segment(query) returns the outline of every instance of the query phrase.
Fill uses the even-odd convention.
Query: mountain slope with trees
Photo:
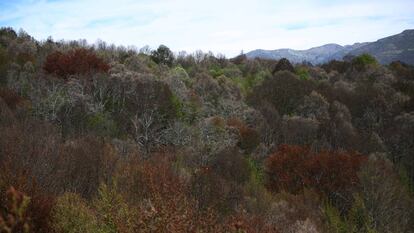
[[[287,60],[247,59],[244,55],[231,59],[203,52],[175,54],[166,46],[138,51],[101,42],[92,45],[79,41],[38,41],[23,31],[16,32],[11,28],[1,28],[0,33],[0,232],[204,232],[333,233],[409,233],[414,231],[414,70],[412,66],[398,61],[384,67],[372,56],[364,54],[349,61],[334,61],[318,66],[294,65]]]

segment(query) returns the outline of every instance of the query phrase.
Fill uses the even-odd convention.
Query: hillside
[[[342,60],[343,57],[347,55],[359,55],[365,53],[371,54],[382,64],[387,64],[399,60],[409,64],[414,64],[414,30],[406,30],[399,34],[381,39],[375,42],[356,43],[352,45],[343,46],[335,44],[327,44],[319,47],[315,47],[307,50],[279,49],[275,50],[256,50],[246,53],[247,58],[254,58],[277,59],[286,58],[295,63],[309,62],[313,64],[320,64],[328,62],[332,60]]]
[[[384,38],[374,42],[368,44],[359,48],[354,49],[349,52],[349,54],[354,55],[359,55],[365,53],[372,54],[381,64],[386,64],[399,60],[408,64],[414,65],[414,30],[406,30],[399,34]]]
[[[36,40],[24,31],[16,32],[11,28],[0,28],[0,232],[89,233],[315,233],[413,233],[414,227],[414,68],[399,61],[384,67],[371,56],[364,54],[349,61],[334,61],[318,66],[291,63],[287,60],[248,59],[244,56],[232,59],[201,52],[175,55],[165,44],[151,50],[140,50],[118,46],[107,46],[103,41],[93,45],[80,41]],[[336,54],[342,50],[337,44],[312,49],[309,54]]]

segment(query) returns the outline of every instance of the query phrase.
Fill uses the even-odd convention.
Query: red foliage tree
[[[326,195],[329,199],[335,203],[348,205],[352,198],[351,191],[355,188],[359,181],[357,174],[361,165],[365,161],[365,157],[355,153],[329,151],[325,151],[317,153],[312,152],[308,147],[285,145],[281,145],[277,151],[266,160],[265,169],[267,176],[267,188],[273,192],[286,191],[293,193],[299,193],[306,188],[310,189],[314,189],[321,194]]]
[[[102,59],[96,56],[94,52],[90,50],[82,48],[71,50],[65,53],[60,52],[56,51],[48,55],[44,64],[43,69],[48,73],[55,74],[62,77],[66,77],[70,75],[85,74],[89,74],[93,72],[101,72],[106,73],[110,68],[108,64]]]

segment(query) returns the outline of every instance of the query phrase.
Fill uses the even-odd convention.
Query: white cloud
[[[330,1],[326,0],[310,1],[303,0],[294,2],[265,0],[259,1],[230,0],[226,1],[212,0],[206,1],[184,0],[120,0],[116,1],[104,0],[100,1],[86,0],[29,1],[25,0],[14,4],[8,4],[0,10],[0,25],[22,28],[38,39],[45,39],[50,35],[56,39],[75,39],[84,38],[93,43],[99,38],[107,42],[140,47],[149,44],[152,48],[164,43],[175,51],[186,50],[190,52],[200,49],[223,53],[229,56],[237,55],[241,50],[247,51],[258,48],[273,49],[284,47],[303,49],[327,43],[349,44],[356,42],[371,41],[386,36],[398,33],[407,28],[414,28],[414,1],[406,0],[383,1],[379,0],[357,1]]]

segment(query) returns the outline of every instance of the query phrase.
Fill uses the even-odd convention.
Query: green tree
[[[155,50],[151,52],[151,56],[152,60],[158,64],[162,64],[166,65],[171,66],[174,60],[174,56],[172,52],[168,47],[164,45],[160,45],[157,50]]]

